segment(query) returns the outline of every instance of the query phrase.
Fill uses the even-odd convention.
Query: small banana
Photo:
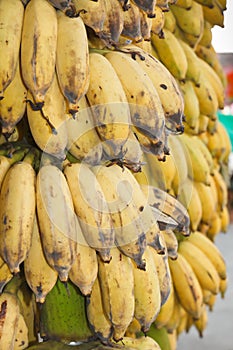
[[[37,303],[42,303],[46,300],[46,295],[49,293],[56,283],[58,275],[57,271],[48,265],[43,249],[39,230],[37,217],[35,217],[32,235],[32,243],[26,258],[24,261],[24,272],[27,283],[35,295],[35,299]],[[38,261],[40,262],[38,265]]]
[[[125,93],[121,83],[114,69],[108,60],[102,55],[93,51],[90,55],[90,84],[86,96],[90,105],[97,131],[103,143],[103,149],[109,159],[114,159],[122,156],[122,148],[128,137],[130,129],[130,112]],[[112,81],[114,81],[114,86],[112,85]],[[107,75],[109,79],[105,79]]]
[[[22,32],[21,49],[21,64],[22,76],[25,84],[32,94],[36,104],[39,106],[43,105],[45,96],[47,91],[51,85],[55,70],[57,39],[57,18],[55,9],[47,0],[31,0],[25,8],[25,12]]]
[[[32,236],[33,225],[36,205],[35,195],[35,180],[36,176],[32,165],[25,161],[21,161],[12,165],[5,176],[2,185],[0,195],[0,210],[1,214],[0,221],[0,252],[2,257],[7,264],[12,273],[17,273],[20,269],[20,265],[26,257],[30,248]]]
[[[85,95],[88,89],[90,76],[89,65],[88,40],[84,23],[81,17],[74,17],[72,18],[68,16],[62,11],[57,10],[57,38],[56,61],[56,69],[59,83],[61,90],[67,101],[68,105],[68,111],[72,114],[77,112],[79,100]]]
[[[178,246],[178,241],[176,236],[174,232],[170,229],[166,229],[166,230],[161,231],[162,235],[163,235],[166,247],[168,257],[172,259],[176,259],[177,258]]]
[[[75,259],[77,247],[77,241],[80,229],[75,213],[71,194],[65,177],[62,171],[54,165],[49,164],[41,167],[37,175],[37,208],[38,220],[44,254],[50,266],[57,271],[61,281],[67,281],[70,269]]]
[[[121,253],[117,247],[112,247],[111,252],[112,259],[108,264],[98,258],[98,275],[100,286],[104,311],[113,326],[113,338],[117,341],[121,340],[125,333],[125,332],[132,320],[135,312],[136,304],[136,297],[134,297],[135,292],[133,266],[130,258]]]
[[[164,12],[164,28],[168,29],[169,30],[173,33],[175,32],[177,26],[176,25],[176,20],[172,12],[173,11],[168,11]]]
[[[24,6],[20,0],[11,0],[6,3],[4,0],[0,0],[0,21],[1,23],[0,40],[0,101],[4,96],[4,91],[9,85],[12,81],[15,75],[17,69],[19,54],[21,38],[23,24],[24,12]],[[11,19],[14,18],[14,21]]]
[[[110,261],[111,257],[110,253],[110,249],[114,242],[115,235],[112,222],[107,203],[106,204],[105,195],[97,178],[88,166],[84,163],[77,163],[73,164],[69,164],[65,167],[64,172],[72,195],[75,211],[82,229],[82,233],[89,246],[97,250],[104,261]]]

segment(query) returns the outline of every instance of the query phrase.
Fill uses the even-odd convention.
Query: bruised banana
[[[155,0],[151,1],[145,0],[135,0],[134,2],[140,9],[146,13],[149,18],[154,18],[155,14],[155,10],[156,2]]]
[[[82,233],[89,246],[97,250],[104,261],[110,261],[111,257],[110,253],[110,249],[114,242],[115,235],[108,207],[104,195],[104,193],[98,180],[95,175],[85,163],[75,163],[69,164],[65,167],[64,172],[68,185],[70,189],[74,205],[75,212],[79,221],[82,231]]]
[[[170,229],[166,229],[166,230],[161,231],[162,235],[163,235],[166,246],[167,253],[168,257],[172,259],[176,259],[177,257],[178,245],[178,241],[176,236],[174,232]]]
[[[56,270],[61,281],[66,282],[68,278],[68,274],[72,265],[74,262],[76,254],[78,236],[80,229],[75,213],[71,193],[63,173],[57,166],[48,164],[41,167],[37,176],[37,210],[39,227],[41,234],[41,238],[43,249],[46,259],[51,267]]]
[[[110,1],[104,0],[104,4],[106,16],[103,25],[103,30],[100,36],[106,43],[108,45],[115,44],[119,42],[120,35],[123,29],[124,23],[124,12],[118,0],[114,0]]]
[[[135,310],[135,304],[136,300],[134,296],[135,291],[134,282],[133,266],[130,258],[121,253],[117,247],[112,247],[111,252],[112,259],[109,263],[105,263],[98,257],[98,275],[100,286],[104,311],[113,326],[113,338],[117,341],[121,340],[133,318]]]
[[[19,62],[18,62],[15,74],[13,79],[10,85],[5,89],[4,94],[4,98],[0,102],[0,119],[2,127],[2,131],[3,133],[7,132],[11,132],[15,126],[22,118],[26,109],[26,100],[27,90],[22,80],[20,71]]]
[[[145,263],[142,258],[142,256],[146,247],[146,232],[144,229],[142,220],[137,206],[132,200],[132,188],[128,186],[128,182],[126,182],[122,176],[116,175],[116,172],[119,168],[122,173],[122,169],[114,164],[110,167],[100,166],[94,166],[92,169],[101,187],[105,197],[105,203],[108,208],[108,212],[111,217],[115,238],[115,243],[121,252],[135,261],[138,267],[138,268],[145,269]]]
[[[141,32],[143,39],[143,41],[150,41],[152,26],[152,18],[149,18],[146,13],[147,12],[141,11],[140,12],[140,26]],[[139,43],[138,43],[139,45],[141,44]]]
[[[7,2],[3,0],[0,3],[0,20],[1,24],[0,39],[0,48],[1,46],[0,55],[0,101],[4,96],[5,90],[13,80],[15,75],[18,63],[20,46],[24,14],[24,8],[22,2],[19,0],[11,0]],[[14,21],[11,19],[14,18]]]
[[[213,0],[212,5],[213,6],[209,7],[204,6],[203,9],[203,15],[204,19],[214,26],[214,25],[224,28],[224,13],[223,9],[219,6],[219,4],[217,0]]]
[[[156,328],[160,329],[168,324],[169,321],[172,316],[175,302],[175,295],[173,281],[171,281],[170,288],[170,292],[167,299],[163,305],[162,304],[159,312],[154,322]],[[169,269],[170,271],[170,266]]]
[[[35,172],[31,164],[24,161],[13,164],[7,172],[2,185],[0,195],[0,213],[1,211],[0,224],[1,231],[0,238],[0,252],[2,257],[7,264],[12,273],[16,273],[20,271],[20,264],[27,256],[31,243],[36,204],[35,196]]]
[[[141,145],[139,141],[138,142],[137,134],[132,131],[131,129],[127,140],[123,146],[122,150],[123,158],[123,165],[124,165],[131,170],[136,173],[140,171],[141,171],[141,166],[143,162],[142,159],[142,155],[143,153]]]
[[[49,0],[49,1],[56,9],[61,10],[62,10],[66,11],[69,7],[71,4],[71,0]]]
[[[55,8],[45,0],[31,0],[28,4],[25,9],[24,21],[23,25],[21,47],[21,62],[22,76],[25,84],[30,91],[35,101],[39,106],[43,105],[46,93],[52,83],[55,69],[57,38],[57,17]]]
[[[154,140],[155,143],[161,143],[161,139],[164,132],[165,120],[164,113],[158,93],[149,77],[138,64],[137,62],[124,52],[110,52],[104,55],[111,64],[116,72],[120,80],[126,95],[129,104],[131,119],[133,126],[147,136]],[[125,69],[127,69],[128,74],[125,74]]]
[[[151,32],[155,33],[153,34],[163,35],[163,30],[165,22],[165,14],[159,6],[155,6],[154,8],[155,16],[151,21],[152,22],[151,27]]]
[[[128,137],[130,128],[130,112],[125,93],[121,83],[114,69],[108,60],[103,55],[93,52],[90,55],[90,84],[86,96],[90,105],[97,131],[103,143],[103,150],[108,159],[114,159],[122,156],[122,148]],[[112,85],[112,81],[114,81],[114,86]]]
[[[141,336],[137,338],[133,338],[124,336],[122,339],[122,343],[124,344],[124,348],[127,350],[127,349],[148,350],[161,350],[160,346],[159,345],[154,339],[149,336]]]
[[[85,26],[81,17],[75,17],[71,18],[61,11],[57,11],[57,32],[56,69],[60,88],[68,103],[68,111],[72,114],[77,112],[79,100],[86,94],[89,84],[89,62],[88,41]]]
[[[21,349],[23,349],[22,350],[27,348],[29,344],[28,333],[28,328],[24,319],[23,315],[20,312],[19,316],[15,332],[14,350]]]
[[[44,254],[38,225],[38,220],[36,216],[34,220],[34,225],[32,235],[32,243],[26,258],[24,261],[24,272],[27,283],[33,292],[34,293],[36,302],[40,303],[44,302],[48,293],[49,293],[56,283],[58,275],[57,271],[50,266],[47,261]],[[40,262],[38,265],[38,261]]]
[[[122,38],[126,40],[129,39],[136,43],[142,41],[143,39],[141,31],[141,21],[140,10],[137,5],[133,2],[130,2],[130,7],[126,10],[128,11],[124,11],[124,22],[123,29],[121,34]]]

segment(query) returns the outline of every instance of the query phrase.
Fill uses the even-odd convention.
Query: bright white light
[[[221,53],[225,52],[226,53],[232,52],[233,54],[233,42],[232,38],[233,30],[233,2],[232,0],[228,0],[227,3],[227,9],[224,13],[224,28],[222,28],[218,26],[214,26],[212,29],[212,43],[214,48],[216,52]]]

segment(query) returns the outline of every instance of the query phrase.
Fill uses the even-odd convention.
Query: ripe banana
[[[136,306],[136,299],[134,296],[135,291],[134,282],[133,266],[130,258],[121,253],[117,247],[112,247],[111,252],[112,259],[109,263],[105,263],[98,257],[98,275],[102,297],[103,307],[104,310],[113,327],[113,338],[117,341],[121,340],[133,318]]]
[[[65,151],[67,143],[66,115],[65,112],[65,101],[59,87],[56,74],[55,74],[52,82],[44,98],[44,104],[41,110],[38,110],[33,107],[34,102],[32,94],[28,90],[27,101],[28,99],[27,108],[27,116],[30,130],[34,140],[39,148],[44,152],[55,156],[62,159],[65,157]]]
[[[24,8],[22,2],[19,0],[10,0],[6,3],[4,0],[0,0],[0,21],[1,25],[0,36],[0,101],[4,96],[4,91],[9,85],[12,81],[15,75],[18,63],[19,54],[23,22],[24,14]],[[12,17],[14,19],[12,22]]]
[[[212,42],[212,25],[208,21],[204,20],[204,24],[203,33],[201,38],[199,42],[199,45],[204,46],[208,48],[211,46]]]
[[[161,7],[155,5],[154,9],[155,17],[154,16],[151,20],[151,32],[158,35],[163,35],[163,30],[165,23],[165,12],[162,11]]]
[[[135,306],[134,317],[140,322],[142,332],[147,332],[152,324],[155,320],[160,310],[161,304],[161,299],[159,279],[151,250],[148,245],[143,254],[143,259],[145,259],[146,266],[145,270],[138,269],[133,262],[134,288]]]
[[[162,305],[161,306],[160,310],[154,322],[155,326],[159,329],[160,329],[165,326],[169,321],[172,316],[174,306],[175,302],[174,286],[172,281],[171,280],[170,291],[169,295],[165,303]]]
[[[44,253],[47,261],[51,267],[57,271],[61,281],[67,281],[70,269],[75,259],[77,247],[77,241],[80,229],[74,210],[72,198],[66,179],[62,171],[54,165],[49,164],[41,167],[37,175],[37,210],[39,227],[41,235],[41,239]]]
[[[182,308],[181,304],[179,300],[176,292],[174,292],[174,303],[171,316],[170,317],[168,321],[165,326],[168,332],[171,333],[177,329],[181,318],[182,312],[181,314]]]
[[[106,46],[116,45],[119,41],[120,35],[123,29],[124,23],[124,12],[118,0],[114,0],[110,1],[105,0],[104,3],[106,16],[103,25],[103,30],[100,36],[106,43]]]
[[[170,229],[166,229],[166,230],[161,231],[162,235],[163,235],[166,246],[167,253],[168,257],[172,259],[176,259],[177,257],[178,245],[178,241],[176,236],[174,232]]]
[[[175,31],[177,26],[176,25],[176,20],[172,12],[173,11],[167,11],[165,12],[164,13],[164,20],[165,18],[164,24],[164,28],[165,28],[172,32],[173,34]]]
[[[96,252],[93,248],[89,246],[83,236],[83,242],[79,241],[77,244],[77,254],[75,258],[74,262],[69,272],[69,277],[72,282],[77,286],[78,286],[83,295],[90,295],[92,291],[92,287],[97,277],[98,267]]]
[[[120,80],[126,95],[129,105],[132,124],[144,134],[161,144],[161,139],[164,132],[165,119],[163,110],[159,96],[151,80],[144,70],[140,67],[136,61],[124,52],[110,52],[105,55],[115,70]],[[125,69],[127,69],[128,74],[125,74]]]
[[[183,256],[178,252],[178,259],[174,260],[169,259],[169,265],[175,291],[182,306],[193,318],[197,319],[200,317],[202,309],[203,299],[202,290],[199,282],[191,266]]]
[[[108,60],[101,54],[93,52],[94,53],[90,53],[90,84],[86,95],[91,108],[97,131],[103,143],[103,149],[108,159],[114,159],[122,156],[122,147],[128,138],[130,127],[130,111],[126,96],[120,81],[114,69]],[[112,81],[114,81],[114,86],[112,85]],[[105,78],[107,73],[108,79]]]
[[[142,41],[143,39],[141,31],[141,24],[140,9],[136,5],[135,3],[131,1],[130,3],[130,7],[125,11],[124,12],[124,22],[123,29],[121,35],[124,39],[128,39],[134,42],[135,43]]]
[[[161,349],[158,343],[153,339],[149,336],[141,336],[137,338],[132,338],[124,336],[122,339],[122,343],[123,343],[125,348],[131,350],[129,349],[146,350],[161,350]]]
[[[217,208],[217,204],[214,200],[214,197],[211,189],[210,186],[206,185],[205,184],[201,182],[193,181],[193,186],[197,189],[199,197],[201,201],[202,205],[202,217],[201,222],[210,226],[212,218]]]
[[[208,316],[207,307],[204,303],[203,305],[203,309],[200,318],[198,320],[194,320],[193,324],[197,330],[201,339],[203,337],[203,333],[207,326],[208,320]]]
[[[152,18],[148,17],[145,11],[140,11],[140,24],[141,34],[143,38],[143,41],[150,41],[151,36],[152,24]]]
[[[48,0],[49,2],[50,3],[57,9],[66,11],[69,7],[70,6],[72,1],[70,0]]]
[[[69,164],[65,167],[64,171],[71,193],[74,205],[76,215],[77,215],[82,231],[82,233],[89,246],[97,250],[104,261],[110,261],[111,257],[110,252],[110,248],[112,247],[115,237],[115,233],[114,232],[110,214],[104,195],[104,193],[96,176],[85,163],[77,163],[73,164]]]
[[[6,284],[12,279],[13,275],[10,270],[6,262],[0,257],[0,294],[1,294]]]
[[[32,242],[29,251],[25,260],[24,261],[24,272],[27,283],[35,295],[36,302],[40,303],[44,302],[47,294],[49,293],[56,283],[58,274],[57,271],[48,265],[48,263],[45,257],[43,249],[39,230],[37,217],[35,217],[32,235]],[[38,261],[40,262],[38,265]]]
[[[224,206],[224,207],[221,213],[220,212],[221,226],[221,232],[222,232],[226,233],[228,229],[230,222],[230,215],[229,211],[228,206]]]
[[[224,11],[219,5],[218,1],[214,0],[212,2],[212,6],[210,7],[203,6],[203,15],[204,19],[214,26],[214,25],[224,28]]]
[[[22,350],[27,348],[29,344],[28,333],[28,328],[24,319],[23,315],[20,313],[15,331],[14,350],[21,349],[23,349]]]
[[[0,195],[0,211],[1,215],[0,220],[0,252],[2,257],[7,264],[12,273],[16,273],[20,271],[20,265],[26,257],[30,248],[35,212],[35,172],[31,164],[23,161],[12,165],[5,176],[2,185]]]
[[[186,74],[188,66],[186,56],[183,49],[175,35],[167,29],[165,27],[163,30],[164,34],[164,38],[161,38],[157,35],[152,33],[151,38],[152,44],[155,48],[161,61],[175,78],[181,81],[185,79]]]
[[[202,288],[205,289],[210,290],[213,294],[217,294],[219,291],[219,285],[220,279],[217,271],[215,267],[206,255],[202,250],[196,246],[192,245],[187,239],[179,243],[179,252],[190,264]]]
[[[149,18],[154,18],[155,16],[155,11],[156,1],[154,0],[150,1],[146,0],[135,0],[134,2],[140,9],[146,13]]]
[[[57,39],[57,18],[55,9],[47,0],[31,0],[25,8],[24,20],[23,24],[21,46],[21,64],[22,76],[25,84],[32,94],[36,104],[41,107],[43,104],[46,93],[52,83],[55,70]]]
[[[137,134],[132,131],[134,130],[130,130],[129,135],[125,143],[122,148],[123,158],[123,165],[124,165],[128,168],[134,172],[138,172],[141,171],[141,165],[143,164],[142,157],[143,153],[141,145],[138,140],[136,135]]]
[[[178,0],[173,4],[172,5],[180,6],[179,7],[187,9],[187,10],[192,7],[192,4],[193,0]]]

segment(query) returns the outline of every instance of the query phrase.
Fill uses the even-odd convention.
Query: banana
[[[43,105],[45,96],[47,91],[51,85],[54,77],[56,56],[57,40],[57,17],[55,8],[45,0],[31,0],[25,8],[25,12],[22,32],[21,49],[21,66],[23,81],[32,94],[36,104],[41,107]]]
[[[161,350],[160,346],[159,345],[154,339],[149,336],[141,336],[137,338],[133,338],[124,336],[122,339],[122,343],[123,343],[126,350],[128,349],[147,350]]]
[[[157,7],[158,6],[165,12],[169,11],[169,0],[157,0],[156,3]]]
[[[8,282],[12,279],[13,275],[9,269],[8,265],[7,264],[0,256],[0,294],[1,294],[5,286]]]
[[[223,123],[219,120],[218,119],[216,131],[219,136],[220,140],[219,140],[221,145],[222,151],[221,157],[220,158],[223,163],[224,164],[228,164],[229,160],[229,156],[232,150],[232,147],[230,138],[229,133],[228,133],[226,128]]]
[[[192,5],[193,0],[178,0],[173,4],[171,5],[175,5],[188,10],[189,9],[193,6]]]
[[[208,48],[211,46],[212,42],[212,25],[208,21],[204,20],[204,24],[203,33],[201,38],[199,42],[199,45],[204,46]]]
[[[136,5],[135,3],[131,1],[130,3],[130,7],[125,11],[124,12],[124,22],[123,29],[121,33],[121,35],[124,39],[128,39],[134,42],[135,43],[142,41],[143,39],[141,31],[141,22],[140,9]]]
[[[161,302],[161,307],[165,304],[171,292],[171,283],[172,283],[170,271],[168,261],[168,253],[167,251],[164,255],[158,254],[151,246],[150,248],[156,268],[159,281],[160,288]]]
[[[154,0],[151,1],[147,0],[135,0],[134,3],[143,11],[144,11],[149,18],[154,18],[156,16],[155,11],[156,1]]]
[[[221,212],[226,205],[227,207],[228,199],[228,190],[227,185],[221,173],[216,169],[214,169],[213,172],[213,176],[215,183],[215,184],[217,191],[217,197],[218,207],[218,211]]]
[[[174,132],[183,132],[183,127],[182,122],[184,107],[183,98],[181,92],[177,83],[175,79],[169,71],[160,61],[150,54],[139,48],[132,45],[128,45],[124,47],[124,51],[131,53],[132,58],[134,58],[148,75],[157,91],[164,111],[166,128],[170,129]]]
[[[20,0],[11,0],[6,3],[4,0],[0,0],[0,20],[1,24],[0,37],[0,101],[4,96],[5,90],[13,80],[17,69],[21,39],[21,35],[22,31],[24,14],[24,6]],[[14,21],[11,19],[14,18]]]
[[[4,94],[4,98],[0,102],[0,119],[2,127],[2,133],[11,132],[15,126],[22,118],[25,112],[26,108],[26,100],[27,90],[22,80],[19,66],[19,62],[18,62],[13,80],[12,80],[10,85],[5,89]]]
[[[220,284],[219,289],[222,300],[225,296],[225,294],[227,290],[229,282],[228,278],[224,279],[220,279]]]
[[[207,146],[199,137],[195,136],[196,137],[192,137],[192,139],[196,145],[197,148],[199,148],[206,160],[209,166],[211,176],[212,174],[213,176],[215,166],[214,163],[213,158]]]
[[[169,321],[172,316],[174,306],[175,302],[174,286],[172,281],[170,288],[170,292],[168,297],[165,303],[162,305],[161,306],[160,310],[154,322],[156,328],[160,329],[165,326]]]
[[[124,24],[124,12],[118,0],[114,0],[110,1],[105,0],[105,5],[104,3],[106,16],[103,26],[103,30],[100,36],[106,43],[107,46],[115,45],[119,42],[120,36],[122,32]]]
[[[190,264],[202,288],[205,289],[210,290],[213,294],[217,294],[219,291],[219,285],[220,279],[217,271],[215,267],[210,260],[202,250],[188,241],[188,239],[179,243],[179,252]]]
[[[208,186],[201,182],[193,181],[194,186],[198,192],[199,197],[201,201],[202,207],[202,214],[201,223],[207,224],[208,226],[212,223],[211,222],[213,215],[217,208],[217,204],[214,200],[213,194],[211,189],[210,186]]]
[[[228,229],[230,222],[230,215],[229,211],[228,206],[224,206],[222,212],[220,213],[221,225],[221,232],[222,232],[226,233]]]
[[[143,41],[150,41],[151,35],[152,25],[152,21],[153,19],[147,16],[146,12],[142,11],[140,11],[140,24],[141,34],[143,38]]]
[[[198,320],[194,320],[193,324],[197,330],[200,338],[204,337],[203,336],[203,333],[207,326],[208,320],[208,315],[207,308],[205,304],[203,304],[203,309],[200,318]]]
[[[170,195],[164,191],[156,187],[150,186],[141,185],[141,188],[147,197],[149,205],[158,209],[176,221],[177,227],[173,230],[180,232],[185,235],[190,235],[189,229],[190,223],[190,219],[187,211],[183,205],[174,197]]]
[[[190,227],[192,231],[198,230],[197,229],[202,219],[202,205],[198,192],[196,188],[193,184],[193,181],[189,178],[187,178],[181,185],[178,197],[177,196],[178,199],[184,206],[187,210],[190,218]]]
[[[42,245],[45,257],[51,267],[56,270],[61,281],[66,282],[68,278],[68,274],[75,259],[77,248],[77,240],[79,236],[80,228],[75,213],[71,193],[63,173],[59,168],[52,164],[48,164],[41,167],[37,175],[37,209],[39,229],[40,229]]]
[[[71,4],[71,0],[48,0],[56,9],[66,11],[69,7]]]
[[[205,20],[209,22],[212,26],[218,26],[222,28],[224,28],[224,12],[222,8],[219,5],[218,1],[214,0],[212,1],[212,5],[211,7],[203,6],[203,15]]]
[[[184,112],[185,122],[188,126],[190,129],[194,130],[198,124],[200,112],[199,103],[199,101],[195,91],[193,82],[191,80],[187,80],[184,82],[180,83],[180,88],[183,94],[184,102]],[[186,127],[185,130],[186,132]]]
[[[28,100],[27,107],[27,117],[29,125],[30,130],[34,140],[39,148],[44,152],[55,156],[62,159],[65,157],[65,153],[67,142],[66,116],[65,111],[65,101],[59,87],[56,74],[55,74],[52,82],[45,96],[44,100],[44,104],[41,110],[38,110],[33,107],[34,102],[32,94],[28,91],[27,100]]]
[[[168,29],[170,32],[174,33],[176,29],[176,20],[172,12],[173,11],[168,11],[164,12],[164,28]]]
[[[23,262],[27,255],[31,244],[31,240],[35,210],[35,172],[31,164],[23,161],[14,164],[7,172],[3,181],[0,194],[0,210],[1,214],[0,227],[0,252],[2,257],[7,264],[12,273],[16,273],[20,271],[20,264]]]
[[[185,258],[178,251],[178,259],[174,260],[169,259],[169,265],[175,291],[182,306],[193,318],[197,319],[200,317],[202,309],[203,299],[202,290],[199,282],[191,266]]]
[[[199,117],[198,133],[199,135],[206,132],[207,130],[208,123],[209,121],[209,117],[203,114],[200,114]]]
[[[214,242],[216,237],[221,231],[221,219],[220,215],[216,212],[214,213],[213,214],[212,219],[210,224],[207,230],[206,235],[212,242]]]
[[[168,336],[168,333],[165,327],[163,327],[160,329],[159,329],[153,324],[152,324],[150,329],[148,333],[147,332],[147,336],[151,337],[153,339],[158,343],[162,350],[163,348],[166,349],[171,350],[170,347]]]
[[[224,11],[227,9],[227,4],[226,0],[217,0],[217,3],[220,8]]]
[[[143,163],[142,159],[143,153],[141,145],[138,140],[136,134],[132,131],[134,130],[130,130],[129,135],[122,149],[123,157],[123,165],[124,165],[128,168],[134,172],[138,172],[141,171],[141,165],[143,165]]]
[[[103,30],[104,22],[106,17],[105,4],[105,0],[100,0],[96,1],[88,0],[89,1],[83,0],[72,0],[73,3],[75,7],[76,11],[82,19],[85,25],[93,29],[96,34],[100,35]]]
[[[75,210],[77,216],[81,227],[83,235],[89,246],[97,250],[104,261],[110,261],[111,257],[110,253],[110,249],[114,242],[115,235],[109,210],[104,195],[105,195],[96,176],[85,163],[76,163],[74,164],[69,164],[65,167],[64,172],[71,192]]]
[[[24,272],[26,280],[28,285],[34,293],[36,302],[40,303],[44,302],[48,293],[49,293],[56,283],[58,274],[57,271],[48,265],[48,263],[45,257],[43,249],[39,230],[37,217],[35,217],[32,235],[32,243],[26,258],[24,261]],[[40,262],[38,265],[38,261]]]
[[[183,31],[177,27],[176,29],[175,36],[179,37],[180,38],[191,47],[191,48],[195,50],[195,49],[198,45],[201,39],[202,35],[202,33],[201,32],[200,36],[194,36],[193,34],[189,34],[189,33]]]
[[[116,73],[113,67],[107,59],[101,54],[93,52],[94,53],[90,53],[90,84],[86,95],[92,111],[97,131],[103,143],[103,149],[109,159],[114,159],[122,156],[122,148],[128,137],[130,129],[130,109],[121,82]],[[114,86],[113,88],[112,81],[114,81]],[[108,79],[106,79],[106,74],[108,75]]]
[[[152,44],[155,48],[161,61],[175,78],[181,81],[185,79],[186,74],[188,66],[187,60],[184,51],[175,35],[167,29],[165,27],[163,30],[164,34],[164,38],[160,38],[156,35],[152,33],[151,38]]]
[[[191,7],[187,8],[180,7],[175,4],[170,7],[170,9],[173,13],[176,19],[177,24],[180,29],[185,33],[190,34],[196,37],[201,37],[203,31],[204,23],[203,10],[202,5],[201,5],[195,1],[193,1],[192,0]]]
[[[134,282],[133,266],[130,258],[121,253],[117,247],[112,247],[111,252],[112,260],[108,263],[104,263],[98,256],[98,275],[102,298],[104,312],[105,312],[113,327],[113,339],[117,341],[121,340],[125,332],[132,320],[135,312],[136,304],[135,306],[136,299],[134,296],[135,291]]]
[[[86,316],[85,297],[79,292],[78,288],[69,281],[65,284],[58,279],[56,284],[47,296],[45,302],[41,305],[40,312],[40,326],[39,331],[40,335],[43,340],[54,339],[63,343],[70,343],[71,341],[78,342],[88,342],[93,336],[88,324]]]
[[[151,32],[155,33],[153,34],[163,35],[163,30],[165,23],[165,12],[162,11],[161,7],[155,5],[154,9],[155,17],[152,18],[151,22]]]
[[[56,69],[60,88],[68,103],[68,111],[72,114],[76,112],[78,108],[78,102],[86,93],[88,89],[90,77],[89,66],[88,40],[84,22],[80,16],[72,18],[68,16],[62,11],[57,10],[57,38],[56,61]]]
[[[189,236],[188,241],[198,247],[209,259],[215,267],[219,275],[220,279],[226,279],[227,277],[226,267],[226,263],[224,258],[218,247],[209,239],[204,235],[201,233],[197,231],[195,231]]]
[[[170,229],[166,229],[166,230],[161,231],[165,241],[167,253],[168,257],[172,259],[176,259],[177,257],[178,245],[178,241],[176,236],[174,232]]]
[[[120,80],[126,95],[130,110],[131,120],[134,126],[147,136],[148,136],[161,144],[161,139],[164,132],[165,120],[164,112],[161,103],[159,96],[151,80],[145,71],[139,66],[137,62],[124,52],[108,52],[105,56],[114,68]],[[128,74],[125,74],[125,69],[127,69]]]
[[[174,293],[174,303],[172,313],[168,321],[165,326],[169,334],[170,333],[171,333],[178,328],[179,323],[181,318],[181,312],[182,308],[181,303],[180,303],[178,298],[177,293]]]
[[[85,96],[80,99],[78,106],[78,112],[74,116],[74,118],[69,118],[66,123],[68,143],[67,141],[67,150],[76,158],[86,163],[94,165],[99,163],[102,157],[103,148],[102,143],[96,131],[94,122],[93,117]]]
[[[94,282],[91,294],[87,296],[86,301],[86,308],[87,318],[89,326],[92,331],[102,343],[108,343],[110,338],[112,337],[113,329],[112,325],[110,321],[106,315],[103,309],[102,295],[101,292],[99,279],[97,278]]]
[[[14,348],[13,348],[14,350],[21,349],[25,349],[27,348],[29,344],[28,335],[28,328],[24,319],[23,315],[20,312],[19,316],[15,332]]]
[[[18,300],[16,296],[12,294],[7,292],[3,292],[0,296],[0,316],[1,314],[0,321],[1,328],[0,333],[0,343],[1,349],[13,349],[14,347],[16,332],[16,330],[20,315],[20,312]]]
[[[72,282],[77,286],[78,286],[83,295],[90,295],[92,291],[92,287],[97,277],[98,269],[98,265],[96,253],[95,249],[89,246],[83,237],[83,241],[77,243],[77,254],[73,264],[69,272],[69,277]]]
[[[148,246],[145,250],[143,255],[143,259],[145,259],[146,266],[146,270],[141,270],[137,268],[135,264],[133,264],[134,286],[135,307],[134,316],[140,323],[142,332],[147,332],[152,324],[155,320],[160,310],[161,304],[161,299],[159,279],[156,266],[155,266],[152,253]]]
[[[210,9],[213,5],[213,0],[194,0],[200,4],[200,5],[209,7]]]

